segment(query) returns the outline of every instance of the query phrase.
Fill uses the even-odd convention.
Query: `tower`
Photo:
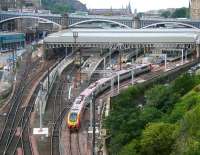
[[[191,19],[196,20],[200,20],[200,0],[190,0],[190,15]]]
[[[129,14],[132,14],[132,11],[130,1],[128,5],[129,6],[127,6]]]

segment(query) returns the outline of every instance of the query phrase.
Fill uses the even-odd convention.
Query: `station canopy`
[[[200,44],[200,30],[194,29],[114,29],[76,29],[70,29],[66,30],[51,34],[44,39],[44,44],[46,48],[73,47],[86,47],[109,48],[122,48],[143,47],[170,47],[175,45],[179,45],[179,47],[185,47],[185,45],[193,45]]]

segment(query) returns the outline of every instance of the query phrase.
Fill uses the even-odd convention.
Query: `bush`
[[[166,112],[170,111],[175,103],[179,97],[180,96],[176,94],[178,93],[172,93],[171,89],[170,88],[170,87],[162,85],[158,85],[154,86],[154,87],[150,89],[145,92],[146,104],[150,106],[152,106],[162,111],[162,112]]]
[[[179,133],[172,155],[178,154],[189,155],[199,155],[200,149],[200,105],[198,105],[198,106],[186,113],[183,119],[183,120],[180,121],[180,126]]]
[[[143,155],[168,155],[171,153],[172,149],[176,136],[174,135],[174,131],[176,126],[171,124],[160,122],[162,123],[151,123],[147,126],[143,132],[141,140],[141,148],[140,153]]]
[[[170,115],[166,118],[169,122],[174,123],[181,119],[185,114],[185,113],[191,109],[195,106],[200,102],[200,97],[198,93],[192,90],[191,92],[190,92],[180,99],[180,101],[176,103],[176,104]]]

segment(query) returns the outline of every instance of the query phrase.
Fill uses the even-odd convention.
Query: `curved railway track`
[[[20,119],[20,115],[23,110],[20,109],[22,98],[24,91],[26,83],[25,82],[28,77],[29,71],[34,67],[34,63],[31,67],[31,58],[29,53],[28,55],[25,64],[25,68],[20,81],[21,81],[18,86],[13,97],[12,98],[10,102],[11,107],[10,108],[2,133],[1,132],[0,143],[2,144],[0,147],[1,147],[0,152],[2,154],[9,154],[8,152],[10,144],[10,143],[15,135],[16,131],[15,131],[18,124],[18,122]]]
[[[60,128],[62,124],[62,122],[65,116],[68,109],[69,108],[65,108],[61,113],[57,119],[54,126],[53,127],[52,135],[51,140],[51,155],[57,155],[58,153],[60,154],[59,146],[60,140],[59,142],[60,138],[60,131],[61,133],[60,129],[61,130]]]
[[[63,81],[59,79],[58,78],[59,83],[58,83],[56,87],[55,98],[53,102],[53,111],[52,116],[53,124],[54,124],[52,128],[51,146],[51,155],[53,155],[59,153],[60,153],[59,150],[60,128],[61,123],[62,123],[61,119],[63,118],[65,113],[63,112],[61,112],[62,107],[63,103],[62,100],[63,90],[63,86],[61,82],[59,81]],[[61,115],[62,114],[64,115]]]
[[[67,81],[70,79],[67,79],[67,75],[69,75],[73,76],[76,72],[77,70],[74,65],[71,65],[65,69],[62,74],[61,77],[56,80],[55,85],[56,85],[52,95],[54,98],[54,100],[49,102],[48,104],[52,104],[50,105],[53,106],[52,117],[53,126],[52,129],[50,145],[51,155],[56,155],[60,154],[60,143],[61,128],[63,120],[66,114],[70,108],[72,104],[72,102],[68,100],[66,101],[65,102],[63,96],[67,96],[68,90],[68,86],[66,86],[70,84]],[[70,69],[70,70],[68,69],[69,67]],[[65,91],[66,89],[67,91]]]
[[[24,96],[27,96],[26,91],[34,82],[36,82],[41,75],[45,70],[47,66],[44,66],[35,76],[31,74],[31,70],[32,71],[37,68],[40,59],[32,63],[30,52],[27,57],[24,59],[26,60],[25,64],[25,68],[20,79],[13,97],[11,99],[10,103],[10,107],[4,127],[0,137],[0,143],[2,144],[0,147],[0,154],[5,155],[13,155],[17,152],[20,152],[24,154],[32,154],[32,148],[31,144],[29,140],[29,121],[30,115],[33,110],[34,106],[34,95],[31,96],[29,103],[25,107],[21,108],[24,100]]]

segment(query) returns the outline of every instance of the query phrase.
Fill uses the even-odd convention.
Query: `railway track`
[[[61,120],[62,118],[62,114],[61,116],[62,111],[62,109],[61,111],[63,105],[62,98],[63,90],[63,86],[61,82],[59,82],[56,87],[55,98],[53,102],[53,111],[52,120],[54,125],[53,125],[52,129],[51,146],[51,155],[53,155],[59,153],[59,148],[60,126],[62,122]],[[60,79],[56,80],[59,81],[60,81]],[[63,115],[65,114],[63,111]]]
[[[58,153],[60,154],[59,146],[60,140],[60,136],[61,128],[60,128],[62,124],[62,122],[65,116],[67,111],[68,111],[68,108],[64,108],[64,109],[59,116],[56,121],[54,126],[53,127],[51,141],[51,155],[57,155]]]
[[[56,80],[54,90],[51,99],[53,95],[53,102],[49,100],[48,102],[48,106],[53,106],[52,109],[52,117],[51,122],[53,122],[52,132],[51,135],[50,150],[51,150],[50,154],[52,155],[56,155],[60,154],[60,142],[61,128],[63,120],[66,114],[70,108],[72,104],[72,102],[68,100],[66,102],[63,97],[63,96],[67,96],[68,89],[68,87],[69,83],[67,81],[70,79],[67,79],[67,75],[71,75],[72,76],[75,74],[76,70],[74,65],[70,66],[66,69],[63,72],[60,78],[59,80],[59,78]],[[70,70],[68,69],[69,67],[70,69]],[[66,89],[67,91],[65,91]]]
[[[16,129],[18,126],[19,121],[21,118],[21,113],[23,112],[22,117],[24,113],[24,110],[20,108],[20,107],[22,103],[22,97],[25,89],[26,83],[27,82],[25,82],[28,77],[29,72],[35,67],[35,63],[31,65],[31,61],[30,52],[26,58],[25,67],[25,68],[20,80],[21,82],[19,83],[14,95],[11,100],[10,103],[10,108],[2,133],[1,132],[0,143],[2,144],[0,147],[1,148],[0,151],[1,154],[8,154],[10,153],[11,149],[10,150],[10,145],[12,141],[15,141],[15,137]],[[9,153],[8,152],[9,149]]]
[[[69,137],[69,155],[81,155],[81,152],[79,138],[79,134],[77,130],[77,132],[73,132],[69,131],[70,132]]]
[[[29,140],[29,129],[30,131],[29,121],[30,115],[33,110],[34,106],[34,95],[32,96],[29,104],[22,108],[22,106],[25,96],[27,96],[26,92],[27,90],[37,79],[44,71],[45,67],[41,70],[37,76],[33,76],[30,71],[34,71],[37,67],[39,63],[40,59],[32,63],[30,53],[29,53],[25,60],[26,60],[24,67],[25,65],[25,67],[21,77],[18,81],[20,81],[17,86],[16,88],[17,88],[10,102],[11,107],[10,107],[4,127],[2,133],[1,132],[0,143],[2,144],[0,147],[0,154],[5,155],[12,155],[16,154],[16,150],[18,153],[20,152],[24,154],[32,154],[32,148],[31,144]]]
[[[32,107],[28,107],[24,108],[23,116],[19,122],[18,123],[19,134],[16,136],[13,134],[9,143],[8,144],[6,150],[5,148],[5,152],[10,155],[15,155],[16,153],[17,148],[21,148],[24,154],[32,154],[32,148],[29,140],[29,126],[28,128],[29,123],[29,119],[32,109],[33,111],[33,105]],[[26,131],[27,129],[28,131]]]

